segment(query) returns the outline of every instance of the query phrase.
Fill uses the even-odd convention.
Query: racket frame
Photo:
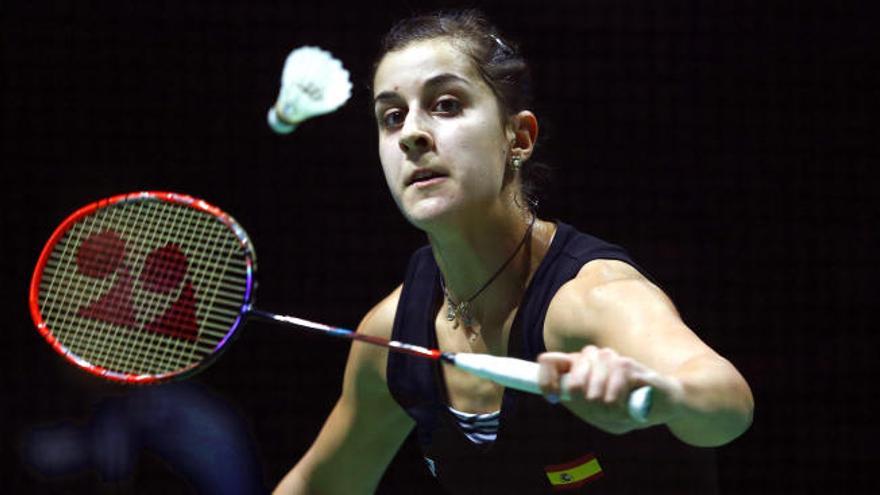
[[[112,381],[127,384],[149,384],[163,382],[188,376],[217,359],[225,348],[238,333],[245,317],[253,302],[255,289],[256,255],[254,248],[246,232],[235,219],[219,208],[204,201],[185,194],[163,191],[141,191],[117,195],[93,202],[77,210],[66,218],[55,230],[42,250],[32,276],[29,291],[29,306],[32,319],[39,333],[59,355],[77,367],[93,375]],[[154,200],[190,207],[212,215],[232,231],[240,243],[245,260],[246,272],[246,282],[245,291],[238,315],[228,331],[206,358],[174,371],[157,374],[137,374],[114,371],[92,363],[78,355],[66,347],[56,338],[40,310],[39,299],[40,286],[46,265],[54,248],[78,221],[101,209],[123,203]]]

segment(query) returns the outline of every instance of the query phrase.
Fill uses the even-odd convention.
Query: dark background
[[[867,493],[875,421],[870,399],[877,387],[869,381],[875,349],[869,337],[868,254],[877,218],[868,170],[878,157],[868,138],[877,118],[868,105],[878,100],[877,19],[856,3],[777,1],[590,1],[578,2],[493,2],[479,4],[521,46],[533,64],[542,141],[537,157],[554,167],[556,178],[541,206],[542,213],[627,247],[676,302],[685,320],[745,374],[758,404],[753,428],[718,453],[724,493]],[[103,488],[92,473],[49,481],[25,467],[15,449],[25,431],[61,420],[87,422],[95,401],[127,392],[96,381],[61,362],[32,329],[26,299],[29,277],[41,248],[56,225],[77,207],[116,193],[154,189],[182,191],[218,204],[245,225],[259,252],[260,307],[351,328],[369,308],[400,282],[408,255],[425,238],[401,219],[386,190],[378,159],[367,84],[380,35],[400,16],[457,2],[377,2],[346,6],[337,2],[109,1],[2,2],[2,57],[2,272],[5,307],[2,418],[4,447],[17,455],[3,466],[4,493],[80,493]],[[237,410],[253,439],[266,484],[274,484],[307,448],[337,396],[349,345],[253,321],[220,361],[194,379]],[[343,60],[355,83],[352,100],[338,112],[308,122],[289,137],[271,134],[264,114],[277,95],[281,67],[288,50],[307,43],[327,49]],[[381,493],[431,493],[431,481],[413,445],[407,444],[382,483]],[[129,485],[136,493],[186,493],[190,486],[155,456],[144,455]]]

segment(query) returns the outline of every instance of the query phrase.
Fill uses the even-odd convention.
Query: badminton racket
[[[58,354],[77,367],[103,379],[130,384],[156,383],[187,376],[214,362],[243,325],[244,317],[253,316],[342,338],[364,342],[427,359],[438,360],[511,388],[539,394],[537,363],[512,358],[470,353],[451,353],[362,334],[342,328],[258,310],[253,306],[257,255],[245,230],[229,215],[205,201],[183,194],[153,191],[118,195],[89,204],[73,213],[57,227],[41,253],[31,281],[29,300],[31,315],[40,334]],[[644,422],[650,409],[652,389],[644,386],[631,393],[628,405],[632,418]]]

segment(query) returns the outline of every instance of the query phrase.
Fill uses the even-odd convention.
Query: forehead
[[[373,81],[374,94],[386,91],[396,92],[408,87],[418,86],[425,81],[437,75],[446,73],[455,75],[479,86],[485,85],[469,56],[458,48],[447,38],[437,38],[429,40],[414,42],[399,50],[388,52],[382,59],[378,67]]]

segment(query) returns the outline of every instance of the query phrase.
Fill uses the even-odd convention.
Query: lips
[[[420,168],[411,173],[405,184],[408,186],[415,184],[425,184],[436,179],[447,177],[449,174],[436,169],[424,168]]]

